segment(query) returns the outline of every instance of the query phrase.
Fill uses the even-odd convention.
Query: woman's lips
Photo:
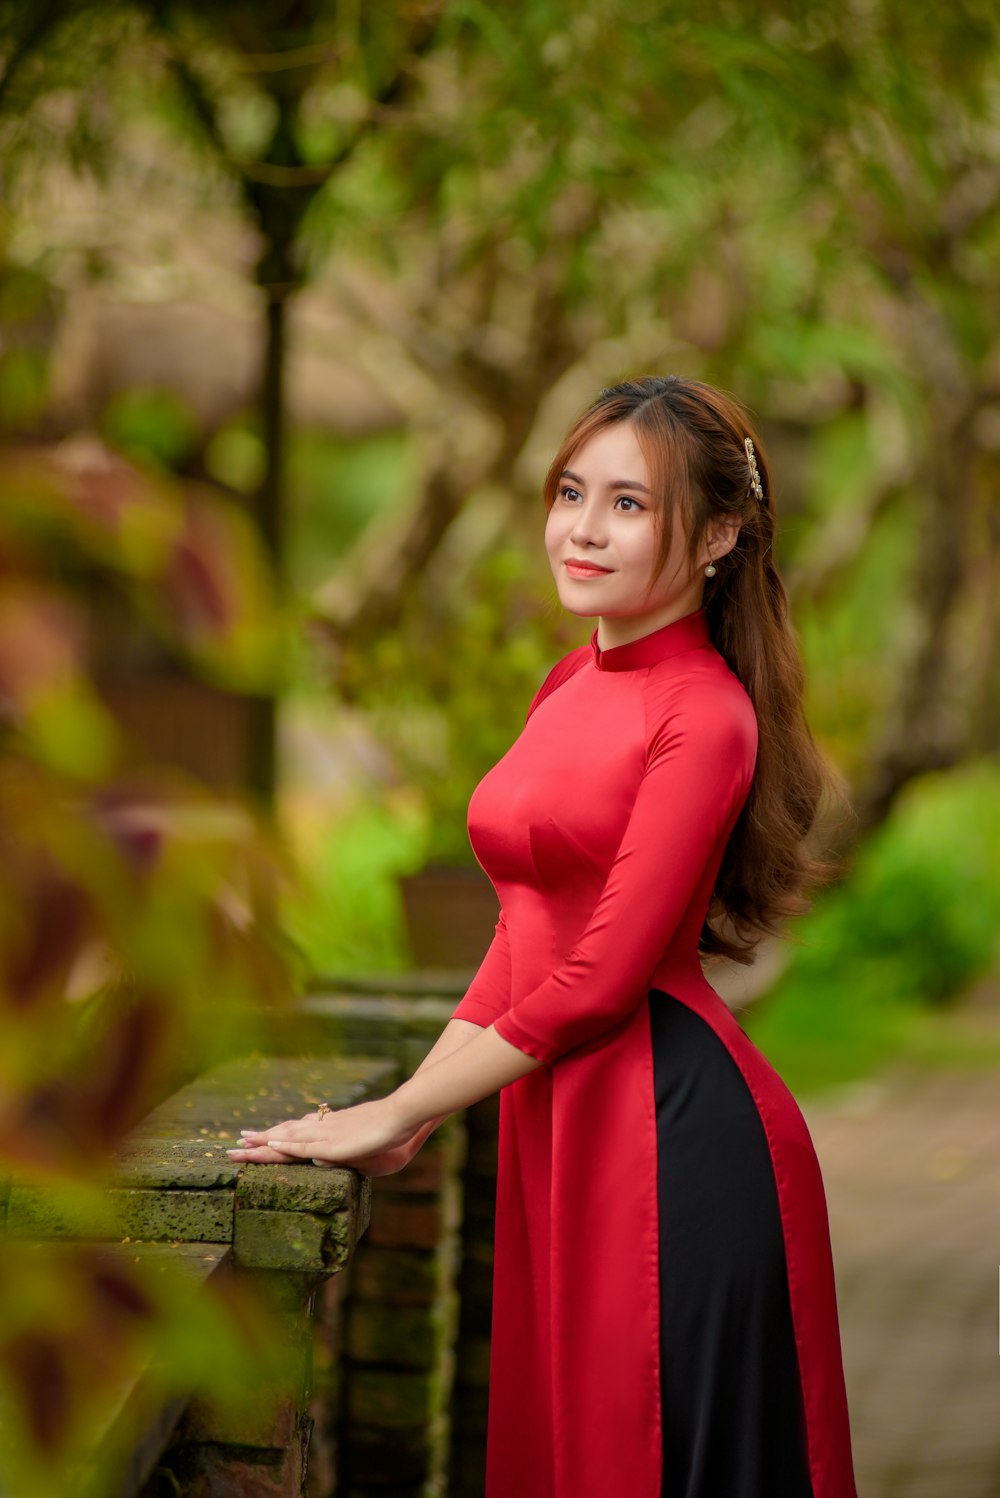
[[[567,560],[564,564],[566,570],[572,577],[583,578],[603,577],[610,574],[611,569],[602,567],[596,564],[571,560]]]

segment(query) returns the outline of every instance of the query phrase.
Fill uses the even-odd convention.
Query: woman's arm
[[[492,1025],[486,1028],[471,1026],[476,1032],[461,1049],[416,1072],[384,1101],[391,1102],[401,1128],[412,1124],[417,1129],[438,1110],[445,1116],[476,1103],[538,1068],[542,1063],[503,1039]]]
[[[448,1115],[442,1114],[422,1124],[404,1144],[395,1149],[383,1151],[355,1162],[357,1168],[372,1176],[380,1176],[395,1173],[409,1163],[429,1136]],[[452,1018],[448,1023],[427,1055],[416,1069],[415,1076],[430,1066],[455,1052],[481,1032],[482,1027],[472,1022]],[[260,1137],[268,1135],[266,1129]]]
[[[322,1119],[317,1113],[261,1131],[248,1131],[243,1148],[229,1152],[234,1159],[261,1162],[278,1159],[304,1158],[365,1168],[363,1161],[408,1147],[418,1134],[423,1139],[446,1116],[488,1096],[537,1068],[541,1063],[501,1038],[491,1025],[487,1030],[465,1021],[452,1021],[416,1073],[386,1098],[327,1113]]]
[[[482,1032],[482,1026],[467,1020],[452,1018],[448,1022],[431,1049],[414,1072],[415,1077],[432,1065],[445,1058],[471,1041]]]

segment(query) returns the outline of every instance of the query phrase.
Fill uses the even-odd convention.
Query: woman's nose
[[[573,543],[580,546],[604,546],[607,540],[605,528],[595,507],[582,503],[574,517],[574,523],[570,534]]]

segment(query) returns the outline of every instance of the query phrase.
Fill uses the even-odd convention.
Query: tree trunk
[[[265,469],[262,482],[253,499],[252,512],[272,564],[275,584],[281,596],[285,592],[283,495],[286,439],[285,386],[288,293],[286,286],[266,286],[262,289],[267,299],[265,341],[260,406],[262,432],[265,451]],[[248,782],[250,791],[265,810],[273,808],[277,782],[277,703],[273,693],[251,697],[248,730]]]
[[[911,605],[916,622],[911,648],[899,667],[897,697],[888,714],[883,734],[856,794],[857,834],[863,836],[885,819],[902,788],[917,775],[952,766],[968,752],[969,707],[957,701],[954,625],[968,570],[972,505],[970,490],[971,471],[965,422],[960,421],[949,431],[939,430],[932,445],[926,511],[914,570]]]

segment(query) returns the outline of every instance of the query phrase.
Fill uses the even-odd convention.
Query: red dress
[[[624,646],[601,651],[595,641],[559,661],[536,696],[521,736],[472,796],[469,821],[473,847],[496,887],[503,908],[495,939],[456,1016],[486,1026],[545,1064],[502,1092],[487,1480],[490,1498],[855,1498],[827,1213],[819,1167],[804,1120],[789,1091],[703,976],[697,945],[722,854],[752,781],[757,741],[755,714],[742,686],[710,643],[701,611]]]

